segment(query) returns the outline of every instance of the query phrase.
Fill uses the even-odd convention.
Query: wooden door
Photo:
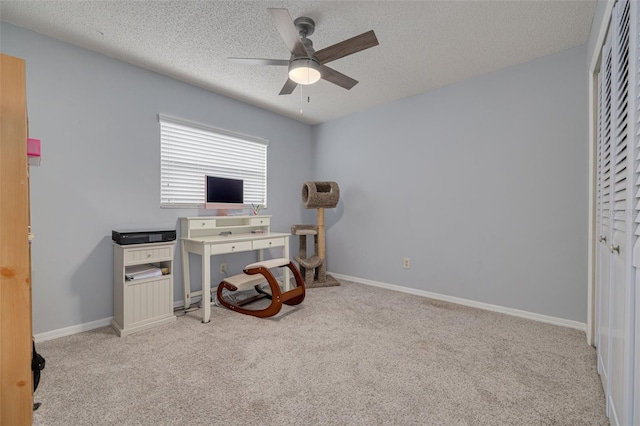
[[[0,425],[31,425],[33,405],[33,382],[31,369],[32,315],[31,309],[30,254],[28,238],[29,228],[29,184],[26,148],[27,130],[26,107],[26,86],[25,63],[20,59],[0,54],[0,279]]]

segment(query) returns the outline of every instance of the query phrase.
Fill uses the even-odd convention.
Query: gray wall
[[[317,126],[315,130],[314,179],[338,181],[342,199],[337,209],[326,210],[328,269],[333,272],[583,322],[587,312],[587,202],[588,180],[586,44],[569,50]],[[411,257],[411,270],[402,269],[402,257]]]
[[[586,106],[586,46],[581,47],[313,127],[38,34],[4,23],[0,25],[1,52],[26,59],[30,134],[43,140],[43,166],[31,169],[32,228],[37,237],[32,246],[34,334],[107,318],[113,315],[111,230],[115,228],[155,227],[176,228],[178,216],[208,214],[199,210],[159,209],[159,135],[158,112],[269,139],[269,208],[264,213],[273,215],[273,230],[286,231],[293,223],[314,223],[315,213],[301,208],[300,184],[309,179],[338,181],[343,195],[338,208],[326,210],[328,268],[334,272],[584,322],[586,318],[587,141]],[[253,258],[248,254],[223,257],[233,273]],[[175,300],[182,300],[180,258],[177,253]],[[412,269],[402,270],[402,257],[412,258]],[[193,281],[200,280],[196,260]],[[296,239],[292,239],[292,254],[297,250]],[[215,259],[212,274],[217,281]]]
[[[312,128],[304,124],[71,45],[2,22],[0,36],[2,52],[25,59],[27,66],[27,87],[30,136],[43,139],[42,166],[31,168],[31,219],[35,240],[32,246],[33,290],[33,328],[35,334],[81,324],[113,316],[113,286],[111,230],[121,228],[177,228],[177,217],[208,214],[197,209],[159,209],[159,139],[158,112],[268,139],[268,209],[263,213],[273,215],[272,229],[287,232],[292,224],[301,222],[305,212],[301,207],[300,187],[311,175]],[[227,262],[234,273],[250,261],[255,261],[255,255],[245,254],[221,258]],[[182,300],[180,257],[177,253],[175,299]],[[193,288],[199,287],[198,260]],[[218,281],[217,263],[213,263],[213,280]]]

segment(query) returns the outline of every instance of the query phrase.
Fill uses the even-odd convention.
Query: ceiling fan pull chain
[[[302,85],[300,85],[300,91],[299,89],[300,95],[300,114],[302,117],[303,113],[303,97],[302,90],[303,92]]]

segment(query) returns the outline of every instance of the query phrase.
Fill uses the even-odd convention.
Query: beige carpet
[[[176,323],[119,339],[109,327],[37,344],[47,362],[35,399],[43,404],[34,414],[34,424],[39,425],[606,425],[605,402],[596,369],[596,351],[588,346],[583,332],[344,281],[342,286],[310,289],[302,305],[286,308],[274,319],[258,319],[214,307],[209,325],[200,323],[200,310],[179,318]]]

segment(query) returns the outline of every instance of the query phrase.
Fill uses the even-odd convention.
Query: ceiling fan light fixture
[[[319,70],[319,64],[315,61],[311,59],[296,59],[289,64],[289,78],[298,84],[305,85],[315,84],[321,78],[321,74]]]

